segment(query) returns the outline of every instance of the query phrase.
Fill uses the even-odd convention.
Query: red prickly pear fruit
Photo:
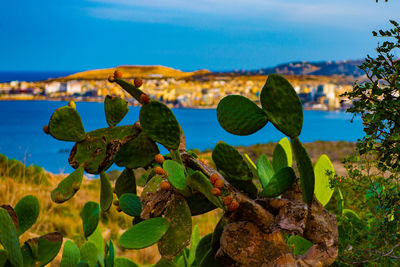
[[[219,175],[217,173],[213,173],[210,177],[210,182],[214,185],[217,180],[219,179]]]
[[[238,202],[234,201],[232,201],[229,206],[229,211],[233,211],[237,209],[239,206]]]
[[[163,164],[165,160],[163,156],[164,155],[158,154],[155,156],[155,161],[160,164]]]
[[[216,196],[220,196],[221,194],[221,192],[219,188],[214,187],[211,191],[212,195]]]
[[[138,78],[135,78],[134,80],[134,84],[136,87],[140,87],[143,83],[142,79]]]
[[[108,78],[108,80],[111,84],[112,83],[116,80],[115,79],[114,75],[110,75]]]
[[[149,103],[150,99],[150,97],[146,94],[141,94],[140,97],[140,101],[142,104],[146,104]]]
[[[224,185],[224,181],[221,179],[219,178],[215,181],[214,186],[214,187],[218,188],[222,188]]]
[[[165,181],[164,181],[160,183],[160,188],[163,190],[169,190],[171,187],[169,182]]]
[[[80,189],[80,185],[79,182],[73,182],[72,184],[72,188],[74,191],[78,191]]]
[[[119,206],[119,200],[114,200],[113,203],[113,205],[118,206]]]
[[[156,174],[163,175],[165,174],[165,171],[160,166],[156,166],[158,167],[154,167],[156,168],[154,169]]]
[[[223,201],[226,206],[228,206],[232,203],[233,199],[231,196],[226,196]]]
[[[114,72],[114,77],[117,78],[122,78],[123,75],[121,71],[117,70]]]
[[[50,132],[49,133],[49,129],[48,125],[44,125],[46,126],[43,126],[43,129],[44,133],[49,134]]]

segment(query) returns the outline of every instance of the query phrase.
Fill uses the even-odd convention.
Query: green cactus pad
[[[127,258],[119,257],[117,258],[116,258],[114,263],[114,267],[139,267],[139,265],[138,265],[131,260]]]
[[[119,97],[116,97],[108,95],[105,98],[104,102],[104,106],[107,124],[112,127],[117,125],[125,116],[128,112],[129,110],[127,101]]]
[[[232,134],[239,135],[248,135],[252,134],[256,132],[262,128],[267,124],[268,120],[265,112],[260,108],[252,101],[245,97],[238,95],[230,95],[223,98],[219,103],[217,109],[217,117],[220,124],[223,129]]]
[[[189,255],[187,259],[189,267],[190,266],[192,266],[194,264],[196,256],[196,251],[198,244],[200,240],[200,236],[199,229],[198,225],[195,225],[193,228],[192,234],[190,247],[189,251]]]
[[[126,91],[133,96],[136,100],[140,102],[140,96],[144,93],[139,88],[128,82],[122,79],[116,77],[115,82],[118,84]]]
[[[192,232],[192,224],[191,213],[189,208],[184,198],[177,194],[176,196],[169,204],[164,214],[165,218],[169,221],[170,225],[168,230],[158,243],[158,247],[159,251],[163,258],[168,260],[172,260],[176,257],[183,252],[183,251],[190,243],[191,236]]]
[[[212,195],[211,191],[214,187],[210,181],[204,174],[199,171],[195,171],[189,178],[189,186],[194,190],[198,191],[204,195],[208,200],[216,206],[222,208],[220,209],[224,209],[224,206],[220,198],[213,195]]]
[[[252,174],[246,163],[243,158],[237,150],[233,147],[223,142],[219,142],[214,148],[212,152],[212,158],[218,169],[221,170],[232,178],[236,180],[252,180]]]
[[[4,248],[8,253],[9,260],[12,265],[16,267],[23,267],[23,259],[20,247],[18,236],[12,219],[8,212],[4,209],[0,207],[0,242]]]
[[[273,153],[273,157],[272,164],[275,171],[276,172],[280,170],[281,168],[286,167],[292,167],[292,160],[293,162],[292,156],[292,152],[290,142],[286,137],[283,137],[278,143],[275,147]]]
[[[119,240],[120,246],[127,249],[139,249],[143,248],[148,247],[158,242],[167,231],[170,225],[167,219],[160,217],[155,217],[141,222],[135,225],[126,231],[122,234]]]
[[[141,196],[143,197],[144,196],[148,193],[153,193],[157,192],[160,188],[160,183],[164,180],[163,176],[159,175],[155,175],[157,176],[152,177],[147,183],[143,189]]]
[[[96,229],[98,225],[100,217],[100,208],[98,203],[92,201],[88,201],[84,206],[82,210],[82,217],[83,229],[85,237],[86,238],[90,236]]]
[[[164,104],[160,102],[156,101],[151,101],[147,104],[143,105],[141,109],[139,114],[139,118],[141,126],[145,132],[150,138],[159,143],[165,146],[166,148],[175,150],[178,149],[180,142],[180,127],[174,115],[170,109]]]
[[[72,141],[77,142],[81,141],[85,139],[85,131],[79,114],[75,108],[69,106],[65,106],[57,109],[53,114],[50,119],[48,127],[50,134],[55,138],[59,140],[66,141]]]
[[[76,267],[80,260],[80,252],[78,247],[73,241],[67,240],[64,245],[63,253],[62,258],[60,265],[60,267]]]
[[[275,172],[271,163],[267,156],[264,154],[262,154],[257,161],[257,166],[258,176],[260,181],[263,188],[266,188],[267,185],[271,180]]]
[[[148,137],[146,133],[141,132],[137,137],[124,144],[119,150],[115,157],[115,161],[118,166],[130,168],[134,169],[140,167],[146,167],[151,164],[154,160],[154,156],[160,153],[157,144],[153,140]]]
[[[104,262],[105,262],[105,267],[114,267],[115,259],[116,250],[114,245],[112,241],[110,240],[106,245],[106,250]]]
[[[226,266],[218,262],[215,258],[215,256],[212,250],[210,249],[209,249],[203,258],[200,264],[199,263],[199,267],[223,267]]]
[[[35,261],[40,263],[40,266],[44,266],[50,262],[56,257],[60,250],[63,242],[63,236],[59,233],[53,232],[55,233],[50,233],[37,238],[38,246],[39,258]]]
[[[289,248],[293,248],[292,249],[294,256],[300,255],[304,255],[314,244],[308,240],[298,235],[291,235],[286,242],[288,244]]]
[[[324,154],[319,158],[314,167],[315,179],[315,187],[314,192],[316,197],[324,206],[328,203],[332,196],[334,189],[330,187],[330,177],[333,177],[335,174],[334,168],[328,156]],[[332,174],[327,174],[327,172]]]
[[[140,199],[137,195],[130,193],[124,193],[119,199],[119,203],[120,207],[124,213],[128,214],[129,216],[136,217],[140,216],[142,205]]]
[[[190,197],[185,197],[188,205],[191,211],[192,216],[196,216],[199,215],[206,213],[217,208],[214,204],[207,199],[202,193],[198,192],[193,192]]]
[[[127,193],[131,193],[136,194],[137,191],[136,186],[136,180],[135,175],[132,169],[128,168],[125,168],[124,170],[117,179],[115,185],[115,192],[118,198],[123,194]]]
[[[39,203],[38,199],[34,196],[30,195],[23,197],[16,205],[14,209],[17,215],[19,224],[19,229],[18,227],[17,233],[19,236],[22,234],[32,226],[36,221],[39,215],[39,209],[40,211]]]
[[[79,189],[81,185],[83,177],[84,171],[83,167],[79,167],[58,184],[57,188],[54,189],[51,193],[51,200],[57,203],[62,203],[72,198]]]
[[[261,92],[260,99],[263,108],[267,115],[269,121],[273,123],[276,128],[286,135],[292,138],[299,136],[302,130],[303,118],[303,114],[302,105],[300,100],[291,84],[286,79],[279,75],[274,74],[270,74]]]
[[[315,180],[315,176],[314,171],[310,157],[298,138],[291,139],[292,150],[295,157],[297,167],[299,171],[302,191],[303,197],[303,201],[311,205],[313,197],[314,192]]]
[[[135,127],[129,126],[120,126],[98,129],[87,133],[86,138],[84,141],[76,143],[71,152],[69,158],[69,162],[72,167],[75,168],[83,166],[86,172],[93,174],[97,174],[108,169],[114,162],[114,156],[120,147],[137,136],[139,134],[139,130]]]
[[[108,177],[105,172],[101,172],[100,175],[101,188],[100,195],[100,206],[102,211],[108,211],[110,208],[112,204],[113,198],[113,189],[110,182]]]
[[[182,266],[177,264],[179,263],[175,263],[175,261],[172,261],[162,258],[152,267],[175,267]],[[181,265],[183,266],[185,266],[185,265]]]
[[[292,168],[290,167],[283,167],[285,168],[281,168],[278,172],[276,172],[267,185],[263,190],[260,195],[264,197],[275,197],[280,195],[291,187],[296,178],[296,176]]]
[[[91,235],[87,237],[87,241],[91,241],[92,242],[96,245],[98,254],[97,253],[97,258],[102,262],[104,258],[105,247],[105,243],[103,238],[101,228],[100,230],[99,224]]]
[[[257,167],[248,155],[249,154],[244,153],[243,156],[243,158],[251,172],[253,176],[253,178],[255,178],[259,180],[258,172]]]
[[[220,247],[220,238],[222,234],[224,228],[228,222],[228,218],[222,216],[218,223],[217,224],[214,229],[214,231],[212,234],[211,244],[211,248],[215,254],[216,253]]]
[[[98,252],[95,243],[94,243],[90,241],[86,241],[80,248],[81,262],[84,261],[88,264],[89,267],[96,267],[96,266],[98,259]]]
[[[6,263],[8,258],[8,254],[6,250],[1,250],[0,248],[0,267],[4,267]]]
[[[184,166],[172,160],[165,160],[163,164],[163,168],[166,173],[167,173],[167,177],[172,186],[178,189],[183,190],[185,189],[187,184],[185,174]]]
[[[201,263],[202,259],[206,256],[207,252],[211,249],[212,233],[208,233],[210,234],[205,235],[199,242],[196,249],[195,263],[198,265]]]

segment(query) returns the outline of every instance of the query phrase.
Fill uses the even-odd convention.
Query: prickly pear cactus
[[[141,104],[138,121],[132,125],[116,126],[128,112],[127,102],[121,98],[106,96],[105,109],[108,127],[85,133],[75,106],[61,107],[54,113],[44,130],[57,139],[76,142],[69,157],[69,163],[76,170],[62,181],[50,196],[55,202],[61,203],[71,198],[80,187],[84,173],[101,174],[100,205],[94,202],[88,202],[82,210],[83,229],[87,241],[80,249],[70,244],[65,249],[65,262],[91,267],[100,257],[105,266],[136,266],[116,257],[113,242],[104,243],[99,228],[100,212],[108,212],[112,201],[116,209],[133,217],[132,226],[121,235],[118,245],[126,249],[141,249],[157,243],[162,259],[154,266],[328,266],[336,259],[338,234],[335,216],[329,213],[319,201],[325,205],[330,200],[330,195],[322,197],[327,191],[327,177],[322,175],[326,169],[332,170],[326,159],[321,159],[315,168],[299,138],[302,129],[303,117],[301,102],[293,88],[286,79],[278,75],[269,75],[260,95],[261,107],[245,97],[230,95],[221,100],[217,109],[217,117],[223,129],[235,135],[251,135],[270,122],[287,137],[278,142],[274,150],[272,160],[264,154],[254,163],[248,155],[243,155],[233,147],[221,141],[213,148],[212,156],[216,169],[198,158],[190,151],[186,151],[184,134],[172,111],[164,104],[153,99],[139,88],[142,84],[141,79],[135,79],[134,83],[124,80],[120,71],[116,71],[108,80],[119,85]],[[192,232],[192,216],[204,213],[219,207],[224,213],[214,232],[201,239],[196,231]],[[112,185],[104,172],[114,164],[126,168],[116,180],[112,196]],[[160,155],[159,143],[170,151],[167,155]],[[140,178],[135,175],[136,168],[144,168],[144,173]],[[285,241],[284,232],[299,236]],[[137,189],[138,185],[143,186],[139,197]],[[248,247],[250,242],[257,242],[257,246]],[[80,252],[80,258],[75,256]]]

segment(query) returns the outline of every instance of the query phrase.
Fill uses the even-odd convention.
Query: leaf
[[[4,209],[0,207],[0,242],[8,253],[9,260],[12,265],[16,267],[23,267],[23,260],[18,237],[14,224],[8,212]]]
[[[344,198],[342,193],[339,187],[338,189],[337,187],[339,196],[339,202],[338,200],[337,206],[338,214],[342,214],[344,209]]]
[[[314,192],[316,197],[321,203],[324,207],[328,203],[332,196],[334,191],[334,189],[330,187],[330,179],[331,175],[335,175],[333,166],[328,156],[324,154],[319,158],[314,167],[315,179],[315,187]],[[331,173],[330,175],[326,173]]]
[[[275,197],[280,195],[291,187],[296,178],[295,174],[292,168],[290,167],[284,167],[274,174],[270,181],[267,185],[263,190],[260,195],[264,197]]]
[[[148,103],[143,105],[141,109],[139,114],[139,118],[141,126],[144,131],[150,138],[159,143],[165,146],[166,148],[175,150],[178,149],[180,142],[180,127],[174,115],[170,109],[164,104],[160,102],[156,101],[151,101]]]
[[[8,254],[6,250],[1,250],[0,248],[0,267],[4,267],[6,263],[7,262]]]
[[[113,198],[113,190],[110,182],[105,172],[104,171],[100,173],[101,190],[100,193],[100,202],[101,210],[106,212],[107,211],[109,210],[112,204]]]
[[[115,259],[114,267],[139,267],[139,265],[138,265],[129,259],[127,258],[119,257]]]
[[[308,240],[300,236],[296,235],[291,235],[287,241],[288,246],[292,248],[293,248],[293,252],[294,256],[300,255],[304,255],[314,244]]]
[[[284,167],[292,167],[292,152],[290,142],[286,137],[283,137],[278,143],[275,147],[273,153],[273,157],[272,164],[274,168],[275,172]]]
[[[128,214],[129,216],[136,217],[140,216],[142,205],[140,199],[137,195],[131,193],[127,193],[122,195],[119,199],[119,203],[120,207],[124,213]]]
[[[127,101],[119,97],[118,97],[107,95],[105,98],[104,102],[104,106],[106,118],[106,120],[109,126],[116,126],[125,116],[128,112],[129,110]]]
[[[256,166],[249,156],[248,155],[247,153],[244,153],[243,157],[254,178],[258,179],[258,180],[260,179],[258,175],[258,171]]]
[[[142,192],[141,195],[143,197],[147,195],[149,193],[153,193],[157,192],[160,188],[160,183],[164,180],[163,176],[159,175],[155,175],[157,176],[152,177],[147,183],[144,187]]]
[[[19,226],[17,233],[19,236],[21,235],[33,225],[36,221],[39,215],[39,209],[40,211],[39,203],[38,199],[34,196],[30,195],[23,197],[16,205],[14,209],[18,218]]]
[[[192,232],[191,243],[189,252],[188,263],[189,266],[192,266],[195,261],[196,255],[196,251],[198,244],[200,240],[199,228],[198,225],[195,225]]]
[[[224,265],[218,262],[215,258],[213,251],[210,249],[203,258],[199,266],[200,267],[224,267]]]
[[[115,82],[120,85],[123,89],[133,96],[136,100],[140,102],[140,96],[144,93],[139,88],[128,82],[124,80],[119,78],[115,78]]]
[[[249,135],[255,133],[266,125],[268,121],[265,112],[260,108],[252,101],[243,96],[237,95],[230,95],[223,98],[219,103],[217,109],[217,117],[220,124],[223,129],[232,134],[239,135]]]
[[[87,240],[92,242],[96,245],[98,254],[97,255],[98,260],[101,262],[103,262],[104,257],[105,245],[104,240],[102,234],[101,228],[98,225],[95,230],[87,239]]]
[[[154,266],[155,267],[178,267],[178,266],[174,261],[170,261],[166,259],[161,258]]]
[[[196,258],[195,263],[199,266],[202,260],[205,256],[209,250],[211,250],[212,233],[208,233],[210,234],[205,235],[199,242],[196,249]]]
[[[72,198],[79,189],[81,185],[83,177],[84,171],[84,167],[80,166],[63,180],[58,184],[57,188],[54,189],[51,193],[51,198],[54,202],[58,203],[62,203]]]
[[[74,107],[65,106],[57,109],[53,114],[50,119],[48,127],[50,134],[55,138],[59,140],[66,141],[70,141],[79,142],[85,140],[85,133],[81,119],[78,113]]]
[[[167,173],[167,177],[172,186],[178,189],[183,190],[186,188],[186,179],[184,169],[184,167],[180,164],[172,160],[165,160],[163,164],[163,168],[166,173]]]
[[[199,171],[195,171],[189,178],[189,184],[191,188],[198,191],[203,194],[206,198],[216,206],[222,208],[220,209],[224,209],[224,206],[221,200],[217,197],[213,195],[212,195],[211,191],[214,187],[204,174]]]
[[[60,267],[76,267],[80,260],[80,252],[78,246],[73,242],[69,240],[67,240],[64,245],[63,253],[61,263],[60,262]]]
[[[288,81],[280,75],[274,74],[270,74],[261,92],[260,99],[263,108],[267,115],[268,120],[279,130],[286,135],[292,138],[299,136],[302,130],[303,116],[302,104],[294,89]]]
[[[56,257],[60,250],[63,242],[63,237],[60,233],[54,232],[55,233],[51,233],[38,237],[40,238],[34,238],[37,239],[38,245],[39,257],[37,261],[38,262],[40,263],[40,266],[44,266],[50,262]]]
[[[268,158],[265,154],[262,154],[259,158],[257,162],[257,166],[258,176],[260,180],[262,187],[265,188],[272,178],[275,173],[273,167]]]
[[[115,247],[112,241],[110,240],[107,245],[106,248],[105,258],[104,263],[105,261],[105,267],[114,267],[115,263],[116,248]]]
[[[216,254],[220,247],[220,238],[223,232],[223,230],[227,223],[228,223],[228,219],[226,217],[222,216],[218,222],[214,229],[214,232],[212,233],[211,246],[212,251]]]
[[[192,224],[191,213],[189,208],[184,198],[179,195],[175,195],[175,198],[172,199],[164,214],[165,218],[169,221],[170,226],[168,230],[158,243],[158,247],[159,251],[163,258],[168,260],[172,260],[180,254],[182,253],[185,248],[189,245],[192,232]]]
[[[81,262],[83,261],[87,262],[88,266],[91,267],[96,267],[96,266],[98,259],[98,251],[96,246],[93,242],[89,241],[87,241],[80,247]]]
[[[118,198],[122,195],[126,193],[131,193],[135,194],[137,193],[136,186],[136,182],[135,175],[132,169],[128,168],[125,168],[124,170],[117,179],[115,185],[115,192]]]
[[[83,229],[85,238],[88,238],[96,229],[98,225],[100,217],[100,208],[98,203],[92,201],[88,201],[84,206],[82,210],[82,217]]]
[[[122,234],[119,240],[120,245],[124,248],[129,249],[139,249],[143,248],[148,247],[159,241],[162,237],[167,231],[170,225],[167,219],[159,217],[154,217],[156,218],[151,218],[141,222],[137,224],[130,228]]]
[[[310,157],[298,138],[291,139],[291,143],[294,155],[296,160],[296,164],[300,174],[300,179],[303,197],[303,201],[311,205],[313,199],[315,180],[314,170],[312,164]]]

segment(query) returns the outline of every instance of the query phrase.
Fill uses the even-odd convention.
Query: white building
[[[74,94],[76,93],[81,94],[82,92],[82,86],[80,82],[75,80],[67,82],[66,90],[68,94]]]

